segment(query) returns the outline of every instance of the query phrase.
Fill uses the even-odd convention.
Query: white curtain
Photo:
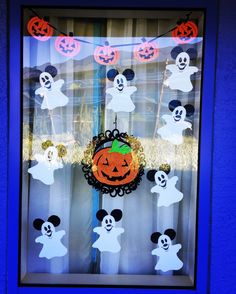
[[[31,68],[35,67],[43,71],[48,63],[57,67],[58,75],[55,79],[62,78],[66,81],[62,91],[70,98],[67,106],[49,111],[40,109],[40,100],[32,94],[38,85],[29,80],[30,76],[25,64],[24,87],[24,122],[23,137],[27,139],[32,134],[32,145],[23,142],[26,152],[23,168],[23,188],[22,203],[28,207],[23,207],[23,235],[27,227],[27,240],[23,241],[25,252],[21,254],[27,262],[25,270],[29,272],[131,274],[164,274],[155,271],[156,257],[150,254],[155,245],[150,240],[151,234],[156,231],[164,232],[168,228],[174,228],[177,234],[174,242],[183,244],[179,255],[185,266],[177,273],[194,275],[195,235],[197,188],[198,136],[200,109],[200,73],[196,75],[194,82],[194,91],[187,93],[170,90],[162,84],[167,74],[165,70],[166,64],[175,62],[170,57],[171,47],[162,48],[160,54],[161,62],[157,60],[146,64],[135,61],[129,48],[120,48],[121,55],[117,65],[105,67],[94,63],[92,55],[83,60],[61,58],[61,62],[54,63],[55,50],[53,46],[54,38],[45,45],[34,40],[24,40],[24,63]],[[184,199],[179,203],[166,207],[157,208],[157,196],[150,193],[150,189],[154,184],[148,181],[145,174],[137,190],[128,195],[113,198],[95,191],[85,180],[80,164],[84,150],[93,136],[100,132],[114,128],[115,115],[113,111],[104,109],[105,105],[111,98],[105,94],[106,87],[111,87],[112,83],[105,78],[106,72],[111,68],[116,68],[120,71],[131,67],[135,73],[135,79],[129,83],[137,87],[137,91],[131,96],[136,107],[134,113],[118,113],[117,126],[119,130],[138,137],[144,148],[147,164],[145,172],[149,169],[157,169],[163,162],[172,165],[169,177],[178,176],[177,188],[184,193]],[[172,26],[170,20],[120,19],[108,19],[105,26],[71,19],[67,21],[53,17],[53,23],[69,33],[71,31],[82,37],[95,35],[94,40],[99,41],[99,37],[105,30],[108,40],[121,36],[123,43],[129,43],[132,37],[152,37]],[[161,116],[169,113],[168,104],[172,99],[180,99],[183,105],[190,103],[196,107],[193,123],[193,135],[189,133],[183,146],[175,146],[158,138],[156,131],[163,123]],[[29,176],[26,170],[36,162],[28,160],[39,150],[40,143],[48,139],[55,143],[64,143],[67,147],[70,155],[65,158],[64,168],[55,172],[55,183],[49,187]],[[67,231],[62,241],[69,251],[66,256],[48,261],[38,257],[40,249],[34,240],[41,233],[33,228],[32,223],[35,218],[47,219],[52,213],[58,215],[61,219],[60,229]],[[92,249],[92,243],[99,237],[91,230],[98,225],[95,214],[100,207],[110,212],[117,208],[123,210],[123,217],[117,225],[124,228],[125,232],[120,237],[121,251],[117,253],[99,253],[96,249]],[[201,68],[201,59],[202,43],[194,45],[199,54],[197,67]],[[40,63],[42,50],[47,50],[47,63]],[[91,55],[94,47],[90,45]]]

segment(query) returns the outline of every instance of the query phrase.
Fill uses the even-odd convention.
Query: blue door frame
[[[203,67],[202,105],[201,124],[200,161],[199,184],[198,211],[197,262],[196,289],[192,290],[184,289],[149,289],[113,288],[111,293],[142,293],[157,292],[161,294],[170,293],[190,293],[206,294],[208,287],[209,277],[210,215],[211,177],[212,155],[213,120],[215,60],[216,50],[217,7],[215,1],[211,0],[206,3],[202,0],[180,1],[167,0],[155,3],[151,0],[145,0],[145,7],[132,1],[128,3],[124,0],[114,3],[103,0],[99,2],[92,0],[88,0],[83,3],[73,0],[64,1],[60,0],[54,1],[50,1],[50,6],[73,6],[97,8],[138,8],[143,9],[154,8],[159,9],[163,8],[178,9],[204,9],[206,13],[205,28],[204,62]],[[19,254],[18,250],[19,230],[19,226],[20,186],[20,170],[21,134],[20,130],[21,120],[20,106],[21,90],[21,26],[21,11],[22,5],[29,6],[40,4],[40,6],[48,6],[49,0],[40,0],[40,3],[35,0],[11,0],[9,6],[10,15],[9,24],[9,44],[10,48],[9,65],[10,100],[9,121],[10,126],[9,133],[9,152],[8,211],[8,232],[15,232],[8,235],[8,253],[7,257],[8,267],[8,282],[7,287],[10,294],[20,293],[24,294],[29,293],[37,294],[42,292],[47,293],[89,293],[92,291],[98,293],[109,293],[111,288],[55,288],[50,287],[40,288],[28,286],[26,287],[18,287],[18,268]]]

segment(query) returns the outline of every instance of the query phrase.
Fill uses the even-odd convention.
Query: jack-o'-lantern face
[[[182,44],[191,42],[194,39],[198,36],[198,28],[195,23],[191,21],[187,21],[186,23],[181,23],[183,24],[178,25],[176,29],[172,31],[172,36],[177,43]]]
[[[80,50],[80,43],[72,37],[68,36],[58,36],[55,41],[55,47],[58,52],[63,55],[68,57],[72,57],[78,54]]]
[[[27,25],[27,29],[29,33],[30,34],[35,38],[40,41],[47,41],[53,34],[53,28],[45,21],[36,16],[32,18],[31,18]]]
[[[139,170],[139,166],[136,159],[135,160],[135,155],[132,154],[131,149],[127,144],[120,146],[118,140],[114,140],[111,149],[110,147],[101,149],[94,155],[93,162],[93,166],[92,168],[93,174],[98,181],[104,184],[115,186],[123,185],[131,182],[135,179],[138,174]]]
[[[119,52],[116,48],[112,48],[112,47],[108,45],[109,46],[99,46],[95,48],[94,55],[94,59],[95,59],[97,63],[104,65],[112,65],[116,64],[119,58]]]
[[[152,42],[146,42],[146,41],[141,44],[136,46],[134,49],[134,55],[135,59],[136,59],[141,62],[148,62],[153,60],[157,58],[159,53],[159,51],[157,47],[156,43]]]

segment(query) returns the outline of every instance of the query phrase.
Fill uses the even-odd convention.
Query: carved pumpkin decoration
[[[30,35],[31,35],[35,38],[40,41],[47,41],[53,34],[53,29],[49,24],[48,22],[43,20],[36,16],[32,18],[31,18],[28,23],[27,25],[27,29]]]
[[[89,185],[92,185],[95,189],[100,191],[113,197],[117,195],[122,196],[130,193],[135,190],[141,181],[141,177],[144,173],[145,159],[144,160],[143,148],[138,140],[132,136],[128,136],[127,133],[120,133],[116,128],[115,130],[102,133],[95,137],[93,139],[88,146],[84,154],[84,157],[82,161],[84,175]]]
[[[80,42],[76,40],[71,36],[65,36],[61,35],[57,37],[55,41],[55,47],[58,52],[63,55],[69,57],[73,57],[79,53],[80,49]]]
[[[142,62],[148,62],[152,61],[158,57],[159,53],[159,49],[157,48],[157,44],[154,42],[147,42],[145,38],[142,38],[143,43],[140,44],[135,46],[134,51],[134,58],[139,61]]]
[[[95,49],[94,54],[94,58],[97,63],[104,65],[112,65],[116,64],[120,56],[118,49],[111,47],[108,42],[105,42],[105,46],[97,46]]]
[[[92,170],[95,177],[99,182],[110,185],[114,186],[126,184],[134,180],[138,174],[139,168],[137,162],[131,152],[131,148],[125,144],[119,147],[119,141],[115,139],[112,143],[112,147],[104,148],[98,151],[95,155],[93,159],[93,165]]]
[[[182,22],[179,26],[178,24],[177,28],[172,31],[172,36],[177,43],[182,44],[188,43],[190,42],[198,36],[198,28],[195,23],[191,21],[187,21],[186,23]]]

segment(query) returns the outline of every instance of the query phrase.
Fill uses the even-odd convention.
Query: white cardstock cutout
[[[113,81],[113,87],[111,88],[106,89],[106,93],[111,95],[112,96],[112,100],[107,104],[106,108],[109,109],[113,110],[115,112],[131,112],[135,109],[135,105],[131,99],[131,95],[138,89],[134,86],[127,86],[127,80],[131,80],[134,76],[134,72],[131,70],[125,70],[122,74],[118,74],[118,72],[114,70],[111,70],[117,73],[116,74],[116,75],[109,79]],[[126,73],[128,71],[132,71],[133,76],[129,77]]]
[[[192,124],[189,122],[185,121],[186,114],[186,110],[183,106],[179,106],[174,109],[172,115],[163,115],[162,118],[166,123],[166,125],[158,129],[157,132],[161,137],[161,138],[170,142],[173,144],[178,145],[183,143],[183,136],[182,134],[184,130],[188,129],[188,128],[192,130]]]
[[[159,197],[157,202],[157,206],[159,207],[163,206],[167,207],[174,203],[181,201],[183,198],[183,193],[182,193],[178,190],[177,190],[175,186],[178,180],[178,179],[177,175],[169,179],[167,175],[164,171],[157,171],[155,174],[155,178],[156,186],[155,186],[151,189],[151,193],[158,193]]]
[[[54,172],[55,170],[63,168],[62,160],[58,156],[58,152],[56,147],[52,146],[50,146],[44,151],[44,155],[38,154],[35,155],[35,157],[38,162],[36,165],[28,169],[28,172],[33,175],[31,176],[35,179],[39,180],[45,184],[50,185],[54,183]]]
[[[166,234],[162,234],[158,239],[158,248],[152,250],[151,254],[159,257],[155,267],[155,270],[160,270],[164,272],[166,272],[172,270],[178,270],[182,268],[183,267],[183,263],[179,258],[177,255],[178,251],[182,248],[182,244],[178,244],[172,245],[172,244],[170,237]]]
[[[121,247],[118,241],[118,236],[125,232],[123,228],[116,228],[116,217],[113,213],[114,217],[113,218],[112,213],[111,211],[111,215],[105,215],[103,218],[101,227],[96,227],[92,230],[99,235],[99,237],[94,243],[91,247],[96,248],[101,252],[108,251],[106,252],[116,253],[120,251]]]
[[[51,110],[57,107],[61,107],[66,105],[69,101],[68,97],[64,95],[61,91],[61,88],[65,81],[61,79],[55,82],[54,82],[53,78],[50,73],[46,72],[42,72],[40,75],[39,79],[40,81],[41,87],[36,90],[34,94],[39,95],[44,98],[41,107],[41,109],[47,109]]]
[[[46,257],[44,258],[50,259],[54,257],[61,257],[67,254],[68,250],[67,249],[61,242],[62,237],[65,235],[65,231],[61,230],[56,232],[53,223],[47,221],[43,223],[41,227],[41,231],[42,235],[36,238],[34,242],[39,243],[43,245],[42,249],[39,255],[40,258]]]
[[[166,69],[170,71],[171,72],[171,76],[164,81],[164,85],[168,86],[170,89],[175,90],[179,90],[183,92],[190,92],[193,88],[192,82],[191,81],[190,76],[195,73],[198,72],[198,68],[194,66],[189,66],[190,60],[189,56],[186,52],[182,52],[176,56],[175,64],[170,64],[166,66]]]

